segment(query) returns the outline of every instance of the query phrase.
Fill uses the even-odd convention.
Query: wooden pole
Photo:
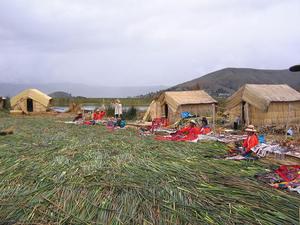
[[[249,104],[247,103],[245,104],[246,110],[246,126],[248,126],[250,122],[249,119]]]
[[[213,118],[213,130],[214,134],[216,134],[215,131],[215,104],[212,104]]]
[[[288,115],[286,125],[286,132],[285,137],[287,140],[287,132],[289,128],[290,113],[291,105],[289,102],[288,107]]]

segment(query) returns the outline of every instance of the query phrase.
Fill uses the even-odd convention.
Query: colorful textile
[[[82,124],[87,125],[95,125],[95,121],[84,121],[84,123]]]
[[[275,174],[279,176],[279,180],[277,182],[269,184],[272,186],[272,187],[280,189],[288,189],[291,191],[298,191],[296,192],[300,193],[300,165],[283,165],[274,171]]]
[[[277,173],[284,181],[288,182],[296,179],[300,179],[300,165],[281,165],[276,171],[275,169],[275,173]]]

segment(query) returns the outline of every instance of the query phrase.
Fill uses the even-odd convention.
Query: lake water
[[[57,112],[64,113],[62,112],[67,112],[69,108],[70,107],[60,106],[54,106],[56,107],[51,107],[51,109]],[[93,111],[100,106],[87,105],[82,107],[82,110],[89,111]],[[135,107],[139,112],[143,112],[147,111],[148,107],[149,106],[135,106]],[[123,110],[126,111],[130,108],[132,107],[130,106],[123,106]]]

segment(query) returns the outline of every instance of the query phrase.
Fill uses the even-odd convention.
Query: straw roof
[[[23,91],[17,95],[11,98],[11,106],[13,107],[18,104],[18,102],[23,100],[24,99],[30,98],[38,102],[46,107],[49,105],[49,102],[52,98],[47,95],[44,93],[36,89],[28,89]]]
[[[264,110],[262,111],[267,111],[269,106],[271,102],[293,102],[300,101],[300,93],[295,90],[287,85],[263,85],[251,84],[247,84],[242,87],[230,97],[227,101],[227,108],[229,109],[233,108],[239,104],[243,101],[248,103],[259,109]]]
[[[218,102],[214,99],[204,91],[202,90],[198,90],[194,91],[168,91],[163,93],[158,99],[161,102],[167,102],[170,106],[172,108],[175,110],[181,105],[186,105],[205,104],[209,104],[216,103]]]

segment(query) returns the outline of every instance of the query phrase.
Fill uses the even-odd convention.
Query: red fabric
[[[205,135],[211,132],[211,128],[209,127],[202,127],[200,131],[200,135],[201,134]]]
[[[198,136],[200,133],[200,129],[197,127],[184,127],[171,136],[166,136],[168,137],[162,136],[156,136],[155,139],[158,140],[162,140],[179,141],[192,141],[198,138]]]
[[[152,124],[152,125],[151,129],[153,133],[154,129],[156,129],[162,127],[167,127],[169,122],[168,123],[168,119],[167,118],[163,118],[164,117],[160,118],[157,118],[153,119]]]
[[[275,172],[283,179],[287,182],[293,181],[294,180],[298,178],[300,178],[300,165],[281,165]]]
[[[250,152],[251,151],[251,147],[252,148],[259,144],[259,142],[256,134],[252,134],[254,135],[249,136],[245,139],[243,143],[243,147],[246,148],[246,152]]]
[[[101,111],[103,112],[95,112],[93,115],[93,120],[102,120],[106,113],[107,112]]]
[[[188,136],[197,136],[197,138],[200,133],[201,135],[201,132],[199,128],[197,127],[185,127],[183,128],[177,132],[179,133],[186,134]]]

